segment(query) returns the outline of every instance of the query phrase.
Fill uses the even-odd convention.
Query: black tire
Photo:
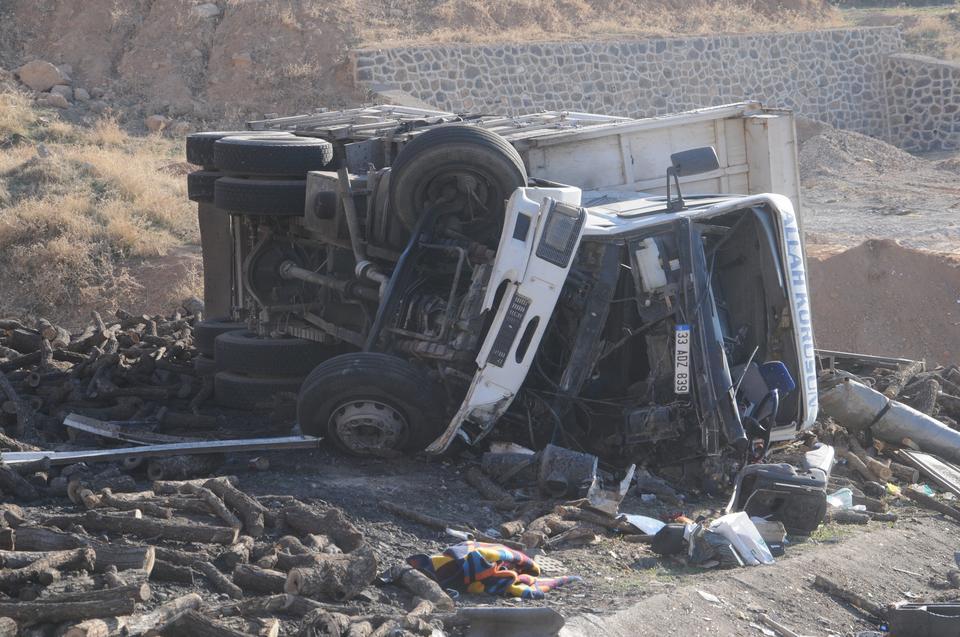
[[[326,436],[341,450],[352,455],[383,455],[399,451],[421,451],[442,431],[445,424],[442,391],[428,375],[425,368],[390,355],[364,352],[340,355],[329,359],[312,371],[303,384],[297,402],[298,421],[304,434]],[[343,438],[333,419],[334,414],[346,407],[361,406],[369,403],[383,404],[400,416],[399,426],[403,431],[386,445],[369,446]]]
[[[242,214],[268,216],[303,216],[305,208],[306,180],[251,179],[232,177],[222,177],[214,184],[214,203],[217,208],[236,214]]]
[[[212,357],[201,355],[193,359],[194,370],[199,377],[213,376],[216,371],[215,363]]]
[[[329,356],[327,346],[313,341],[297,338],[283,338],[261,337],[253,332],[245,331],[223,333],[215,339],[215,361],[217,371],[235,372],[257,376],[295,376],[304,377]]]
[[[194,326],[193,335],[194,346],[197,351],[202,354],[209,357],[213,357],[215,350],[215,338],[221,334],[232,331],[242,330],[246,330],[246,324],[242,322],[233,321],[221,318],[200,321]]]
[[[302,383],[303,377],[265,377],[249,376],[228,372],[217,372],[214,377],[214,394],[216,401],[221,407],[235,409],[251,409],[268,406],[276,400],[277,394],[297,394]]]
[[[187,186],[188,198],[192,201],[210,203],[214,202],[214,187],[216,180],[221,176],[220,172],[204,170],[191,172],[187,176]]]
[[[214,145],[216,141],[226,137],[239,135],[248,136],[271,135],[291,135],[282,131],[207,131],[190,134],[186,139],[186,158],[189,163],[206,168],[214,168]]]
[[[393,163],[390,178],[390,206],[407,228],[412,229],[426,208],[443,194],[465,195],[472,182],[472,196],[462,196],[465,201],[483,210],[481,223],[489,227],[492,221],[499,238],[499,229],[502,224],[506,201],[515,189],[526,185],[527,175],[520,155],[503,137],[479,127],[468,125],[446,125],[431,129],[416,137],[404,146]]]
[[[243,136],[224,137],[214,143],[214,165],[221,171],[241,175],[284,176],[304,178],[307,172],[315,170],[330,170],[335,168],[333,146],[328,142],[315,138],[290,135],[258,136]]]

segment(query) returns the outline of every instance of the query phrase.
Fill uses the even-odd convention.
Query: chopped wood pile
[[[871,520],[886,522],[896,521],[897,515],[888,510],[888,502],[896,498],[902,502],[908,499],[918,506],[960,519],[960,510],[936,499],[916,484],[924,480],[938,482],[938,476],[919,463],[914,454],[921,448],[906,436],[894,443],[872,435],[869,429],[853,427],[825,416],[822,409],[822,416],[815,431],[821,440],[834,446],[839,462],[830,479],[830,490],[849,488],[853,494],[853,504],[861,511],[830,509],[826,520],[844,524],[866,524]],[[953,430],[960,430],[960,370],[956,365],[927,370],[922,362],[838,353],[824,358],[834,369],[820,378],[849,378],[867,385],[887,399],[898,401],[934,418]],[[957,486],[943,489],[958,495]]]
[[[121,310],[109,323],[94,311],[92,323],[80,333],[73,334],[43,319],[30,327],[15,319],[0,319],[0,426],[15,432],[14,437],[0,436],[0,447],[21,451],[70,442],[61,424],[66,415],[72,413],[108,421],[142,421],[144,429],[184,430],[195,431],[219,426],[216,417],[201,414],[198,408],[213,395],[212,378],[199,376],[193,366],[192,328],[200,315],[176,313],[166,316],[135,315]]]
[[[237,477],[225,476],[206,479],[154,482],[150,491],[120,493],[81,478],[70,484],[69,496],[80,512],[44,513],[7,502],[0,507],[0,626],[0,636],[29,628],[45,629],[31,634],[55,634],[70,637],[98,637],[148,635],[277,635],[282,621],[299,635],[431,635],[446,622],[455,622],[449,597],[425,576],[398,579],[414,596],[408,611],[374,602],[380,596],[368,590],[378,573],[379,559],[360,530],[338,509],[325,504],[310,506],[289,496],[252,497],[237,487]],[[183,592],[183,586],[193,590],[202,582],[216,597]]]

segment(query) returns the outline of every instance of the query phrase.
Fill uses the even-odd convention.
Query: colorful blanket
[[[462,592],[476,593],[485,592],[492,595],[518,597],[524,599],[543,599],[546,593],[552,589],[573,581],[581,581],[581,577],[569,576],[550,578],[540,577],[540,567],[529,556],[501,545],[469,541],[446,548],[442,554],[429,556],[424,554],[413,555],[407,559],[408,564],[432,577],[445,589],[452,589]]]

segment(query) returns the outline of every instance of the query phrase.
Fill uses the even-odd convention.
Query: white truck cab
[[[506,220],[483,307],[497,310],[476,360],[477,370],[465,398],[444,434],[427,449],[431,452],[444,451],[458,434],[472,444],[488,433],[509,408],[524,385],[536,357],[553,355],[568,362],[546,385],[553,388],[553,411],[562,410],[589,382],[596,387],[589,400],[606,402],[601,423],[588,423],[594,442],[610,443],[607,452],[675,440],[696,441],[702,452],[716,455],[724,443],[745,449],[758,441],[761,450],[771,441],[790,439],[813,424],[817,411],[816,375],[805,268],[795,211],[789,198],[775,194],[740,197],[719,195],[687,198],[687,208],[672,211],[665,197],[618,191],[590,191],[554,186],[517,189],[507,203]],[[578,325],[552,343],[542,343],[548,329],[565,329],[553,318],[579,251],[614,253],[593,276],[619,284],[594,286],[586,295],[599,297],[586,304]],[[627,361],[647,360],[648,365],[628,365],[605,370],[600,362],[617,356]],[[620,303],[636,304],[629,325],[616,315]],[[632,298],[614,298],[632,282]],[[684,423],[695,423],[700,435],[690,437]],[[616,417],[608,410],[619,406]]]

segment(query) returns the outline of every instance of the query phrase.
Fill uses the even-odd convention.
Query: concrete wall
[[[525,44],[449,46],[359,50],[353,52],[355,81],[374,89],[392,86],[445,110],[513,114],[538,108],[573,110],[632,116],[650,116],[747,99],[759,99],[769,106],[791,107],[799,113],[840,127],[883,137],[887,129],[884,59],[901,49],[900,33],[894,26],[792,33]]]
[[[960,149],[960,64],[946,62],[932,58],[909,54],[896,54],[888,57],[885,66],[885,77],[887,92],[887,108],[889,123],[889,141],[909,151],[918,152]]]

